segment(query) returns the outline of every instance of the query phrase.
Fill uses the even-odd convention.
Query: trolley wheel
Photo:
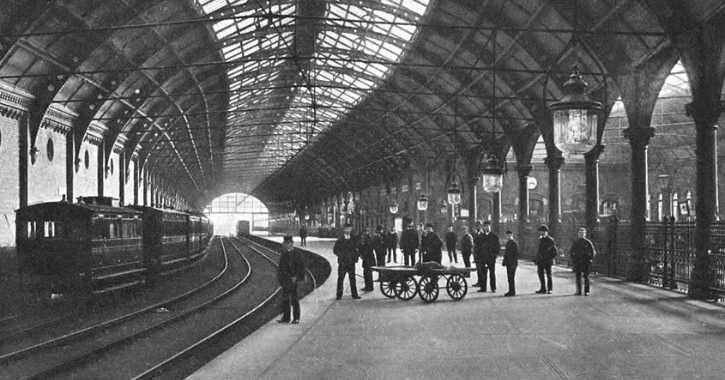
[[[397,294],[396,293],[396,286],[394,282],[388,281],[382,281],[381,279],[380,285],[380,289],[382,294],[388,298],[395,298]]]
[[[438,298],[439,292],[438,280],[437,276],[424,276],[419,283],[419,295],[422,300],[427,303],[434,302]]]
[[[467,282],[464,276],[459,274],[455,274],[448,277],[446,289],[450,297],[456,301],[463,299],[467,293]]]
[[[416,296],[418,290],[418,286],[417,282],[414,277],[406,277],[395,284],[396,295],[400,299],[405,301],[410,300]]]

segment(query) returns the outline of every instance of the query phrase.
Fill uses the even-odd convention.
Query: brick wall
[[[0,247],[15,246],[15,211],[19,206],[19,175],[18,120],[2,117],[0,117],[0,161],[3,163],[0,166]]]
[[[82,144],[79,155],[80,161],[79,170],[75,173],[74,180],[74,193],[76,197],[81,196],[94,196],[98,194],[97,181],[97,174],[98,160],[97,158],[98,146],[85,141]]]
[[[37,135],[36,142],[36,146],[38,150],[34,164],[30,160],[28,168],[28,204],[51,201],[59,201],[66,192],[66,137],[63,133],[58,133],[46,128],[40,128]]]
[[[104,196],[111,197],[116,199],[120,198],[119,186],[120,180],[119,170],[120,166],[119,163],[120,155],[114,152],[110,156],[105,173],[104,186]]]

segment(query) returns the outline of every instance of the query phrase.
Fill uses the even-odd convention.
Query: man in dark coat
[[[338,260],[337,299],[341,299],[343,294],[343,284],[345,275],[348,275],[353,300],[360,298],[357,291],[355,273],[355,268],[359,255],[358,245],[351,233],[353,227],[349,224],[345,224],[343,231],[343,236],[337,239],[333,248],[333,253],[337,256]]]
[[[518,264],[519,253],[518,244],[513,237],[513,232],[509,230],[505,233],[507,238],[507,242],[505,247],[505,251],[502,264],[507,270],[507,276],[509,288],[508,292],[503,295],[506,296],[515,296],[515,274]]]
[[[419,241],[418,234],[414,228],[412,224],[412,220],[408,219],[407,218],[405,230],[402,233],[400,239],[400,247],[403,253],[404,257],[404,264],[407,266],[415,266],[415,253],[419,246]]]
[[[476,262],[480,289],[479,292],[486,292],[487,285],[486,285],[488,274],[490,274],[490,284],[492,293],[496,291],[495,263],[496,259],[500,252],[501,248],[499,238],[496,234],[491,231],[490,221],[482,222],[483,228],[478,230],[476,236],[474,236],[474,258]],[[478,228],[480,221],[476,222]]]
[[[537,254],[534,261],[537,266],[537,270],[540,283],[540,289],[535,292],[538,294],[551,294],[553,288],[551,270],[554,260],[558,253],[558,251],[554,239],[548,235],[548,227],[545,225],[541,225],[538,229],[540,236],[539,244]]]
[[[427,223],[425,226],[425,234],[422,238],[421,247],[423,262],[436,262],[440,264],[442,260],[442,248],[443,244],[441,240],[434,231],[432,223]]]
[[[570,253],[573,264],[573,270],[576,276],[576,291],[575,295],[582,295],[582,287],[581,280],[584,276],[584,295],[587,296],[590,290],[590,284],[588,276],[592,260],[596,253],[593,243],[588,239],[586,237],[586,228],[580,228],[578,232],[579,239],[575,240],[570,249]]]
[[[302,246],[306,246],[306,243],[308,232],[305,224],[303,224],[300,228],[299,232],[300,240],[300,245]]]
[[[397,263],[397,257],[398,235],[394,226],[392,226],[386,236],[387,258],[387,263],[390,263],[392,258],[394,263]]]
[[[300,320],[300,307],[297,289],[299,283],[303,281],[305,277],[305,267],[304,262],[299,251],[293,249],[293,240],[292,236],[284,236],[281,255],[278,267],[278,279],[282,292],[282,307],[283,317],[277,322],[282,323],[286,323],[290,322],[290,307],[292,308],[293,316],[291,323],[297,324]]]
[[[470,268],[471,266],[470,257],[473,251],[474,242],[473,240],[473,236],[470,234],[467,226],[463,226],[463,234],[461,238],[461,252],[463,261],[466,268]],[[466,277],[470,277],[470,272],[466,272]]]
[[[445,236],[446,248],[448,253],[449,259],[449,263],[453,262],[457,263],[457,257],[456,246],[458,238],[454,230],[453,225],[448,225],[448,231]]]
[[[372,242],[373,248],[375,253],[376,265],[380,267],[385,267],[386,250],[385,233],[383,228],[381,225],[377,225],[375,233],[372,237]]]
[[[372,237],[369,228],[366,227],[359,239],[359,247],[358,247],[362,261],[364,283],[365,285],[362,291],[374,291],[373,283],[373,279],[371,267],[375,266],[375,255]]]

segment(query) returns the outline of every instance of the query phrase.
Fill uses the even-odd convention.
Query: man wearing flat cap
[[[545,225],[541,225],[538,229],[540,236],[539,244],[537,254],[534,262],[537,266],[538,275],[540,282],[540,289],[535,292],[538,294],[550,294],[553,290],[551,270],[554,260],[558,253],[558,251],[554,239],[548,235],[548,227]]]
[[[282,307],[283,317],[277,322],[282,323],[299,323],[300,317],[300,307],[297,289],[299,283],[303,281],[305,277],[305,267],[304,262],[299,251],[293,249],[293,240],[292,236],[284,236],[281,255],[278,267],[278,280],[282,290]],[[290,319],[290,306],[293,311],[293,320]]]

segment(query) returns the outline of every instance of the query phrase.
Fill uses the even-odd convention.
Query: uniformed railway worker
[[[478,278],[480,287],[479,292],[486,292],[487,286],[486,281],[489,273],[490,275],[490,285],[492,293],[496,291],[495,261],[501,250],[499,237],[495,233],[491,231],[490,221],[486,221],[482,223],[482,229],[478,229],[474,239],[474,257],[477,267]],[[477,228],[481,225],[480,221],[476,221]]]
[[[292,236],[284,236],[281,255],[278,267],[278,280],[282,290],[282,307],[283,317],[277,322],[282,323],[286,323],[290,322],[290,308],[291,306],[293,317],[291,323],[295,324],[299,323],[301,314],[298,293],[298,284],[304,280],[305,274],[305,265],[300,253],[293,248],[293,240]]]
[[[402,233],[400,239],[400,247],[403,253],[404,257],[404,264],[407,266],[415,266],[415,252],[419,245],[419,239],[418,234],[413,227],[411,219],[407,218],[406,221],[406,225],[405,229]]]
[[[341,299],[343,294],[343,284],[345,275],[348,275],[353,300],[360,298],[357,291],[355,273],[355,267],[360,255],[358,244],[352,234],[352,225],[346,224],[343,229],[343,236],[337,239],[333,248],[333,253],[337,256],[338,260],[337,300]]]
[[[421,240],[421,247],[423,262],[436,262],[440,264],[442,260],[442,249],[443,243],[434,231],[432,223],[427,223],[425,226],[425,233]]]
[[[582,295],[582,276],[584,279],[584,295],[587,296],[590,290],[589,273],[592,260],[596,254],[594,246],[590,240],[586,238],[586,229],[581,227],[578,231],[579,240],[574,241],[570,249],[570,253],[573,264],[573,270],[576,276],[576,291],[575,295]]]
[[[513,232],[509,230],[505,232],[507,239],[502,265],[507,268],[507,276],[509,287],[508,292],[503,295],[505,296],[515,296],[516,292],[515,289],[515,273],[518,265],[519,253],[518,243],[513,239]]]
[[[558,252],[554,239],[548,235],[548,227],[545,225],[541,225],[538,229],[540,237],[537,255],[534,262],[537,266],[537,270],[540,283],[540,289],[535,292],[539,294],[550,294],[553,290],[551,270],[554,260]]]
[[[373,279],[371,267],[375,266],[375,255],[372,236],[371,236],[369,228],[366,227],[359,240],[359,246],[358,248],[362,259],[364,286],[363,291],[374,291],[373,283]]]

